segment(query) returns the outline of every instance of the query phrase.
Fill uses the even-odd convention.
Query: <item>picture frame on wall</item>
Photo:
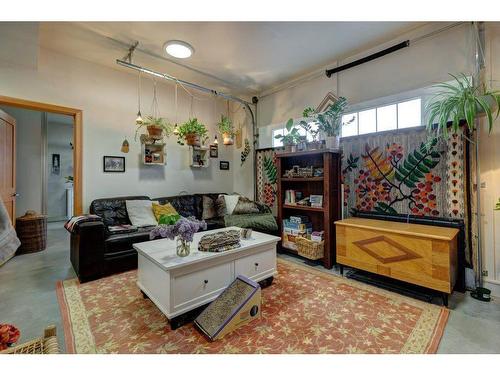
[[[218,158],[218,145],[210,145],[209,154],[210,154],[210,158]]]
[[[125,157],[117,156],[103,156],[103,171],[106,173],[124,173],[125,171]]]
[[[51,171],[53,175],[60,175],[60,154],[52,154],[52,162]]]
[[[230,162],[228,161],[220,161],[220,170],[229,170],[230,168]]]

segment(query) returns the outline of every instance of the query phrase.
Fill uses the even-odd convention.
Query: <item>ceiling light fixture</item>
[[[194,48],[189,44],[185,42],[178,40],[172,40],[165,43],[164,48],[167,54],[176,58],[182,59],[189,58],[194,52]]]

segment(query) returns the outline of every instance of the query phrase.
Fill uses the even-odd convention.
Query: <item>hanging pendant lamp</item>
[[[136,120],[135,119],[136,125],[142,125],[143,123],[143,119],[141,113],[140,106],[141,108],[141,103],[140,99],[141,95],[141,73],[139,70],[138,81],[138,110]]]

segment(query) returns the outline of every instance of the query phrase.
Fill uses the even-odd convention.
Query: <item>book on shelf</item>
[[[302,199],[302,192],[295,190],[286,190],[285,193],[285,204],[290,205],[296,205],[298,201]]]

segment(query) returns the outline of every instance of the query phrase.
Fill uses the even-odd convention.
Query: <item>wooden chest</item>
[[[456,280],[457,268],[457,229],[416,224],[412,224],[360,218],[350,218],[335,222],[336,226],[337,263],[418,285],[446,293],[451,293]]]

